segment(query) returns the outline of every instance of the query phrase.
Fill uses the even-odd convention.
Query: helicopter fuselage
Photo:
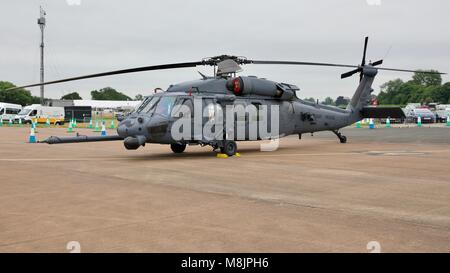
[[[214,147],[219,147],[222,140],[246,141],[277,138],[294,134],[300,134],[328,130],[333,131],[348,125],[350,116],[349,110],[304,101],[296,97],[296,92],[300,90],[294,85],[279,83],[253,77],[241,77],[237,78],[210,78],[173,85],[165,92],[146,97],[140,106],[119,124],[118,133],[125,141],[125,147],[135,149],[148,143],[175,144],[173,143],[210,145]],[[176,107],[185,105],[189,112],[182,117],[192,119],[192,126],[184,126],[183,130],[188,130],[181,139],[174,137],[173,128],[180,116],[173,113]],[[217,122],[223,124],[219,131],[213,129],[211,133],[203,128],[208,124],[213,121],[218,129]],[[266,126],[264,133],[261,133],[262,126]],[[240,113],[236,108],[246,110]],[[227,131],[230,120],[234,123],[230,126]],[[242,83],[236,83],[236,79],[240,79]],[[224,111],[230,107],[232,112]],[[200,124],[201,130],[195,130]],[[252,132],[252,128],[256,129],[256,133]]]

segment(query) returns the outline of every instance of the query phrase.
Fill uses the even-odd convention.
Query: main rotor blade
[[[274,61],[254,60],[250,60],[248,61],[252,64],[268,64],[291,65],[295,65],[318,66],[339,67],[352,68],[356,68],[355,70],[351,71],[352,73],[353,74],[358,72],[361,71],[362,66],[356,65],[337,64],[329,63],[306,62],[288,61]],[[444,75],[447,73],[426,71],[414,70],[399,69],[379,67],[374,67],[375,69],[382,70],[393,71],[406,72],[417,73],[438,74]],[[383,63],[383,60],[380,60],[375,62],[370,66],[374,66],[379,65]],[[348,73],[343,73],[346,74]]]
[[[119,70],[88,75],[69,78],[41,83],[28,85],[6,89],[9,90],[13,90],[21,88],[25,88],[46,85],[60,83],[71,81],[93,78],[108,76],[115,75],[132,73],[148,71],[156,70],[160,70],[180,68],[184,68],[195,67],[199,65],[203,65],[203,62],[187,62],[183,63],[179,63],[167,64],[148,66]]]
[[[438,72],[428,71],[414,70],[396,69],[392,68],[376,67],[377,70],[393,71],[404,72],[417,73],[434,74],[446,75],[447,73]]]
[[[307,62],[287,61],[274,61],[254,60],[249,60],[250,63],[255,64],[273,64],[278,65],[276,64],[283,65],[297,65],[316,66],[320,66],[337,67],[356,68],[360,67],[357,65],[336,64],[331,63],[327,63]]]

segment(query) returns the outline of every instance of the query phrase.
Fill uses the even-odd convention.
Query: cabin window
[[[14,109],[6,108],[6,114],[18,114],[19,110],[18,109]],[[3,112],[3,109],[2,110]]]
[[[216,115],[220,115],[220,111],[222,110],[222,106],[216,103],[215,103],[213,99],[205,99],[204,102],[204,107],[203,112],[205,116],[206,117],[212,122],[214,122],[216,117]]]
[[[181,117],[180,115],[182,112],[182,116],[187,117],[191,117],[194,115],[193,104],[191,99],[187,98],[179,98],[176,103],[175,107],[173,109],[173,113],[174,117]],[[180,107],[183,106],[182,108]]]
[[[193,103],[191,99],[186,99],[183,101],[183,105],[187,107],[188,107],[189,111],[189,113],[188,113],[192,118],[194,115]]]

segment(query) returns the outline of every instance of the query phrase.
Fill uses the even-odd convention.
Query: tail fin
[[[368,44],[368,37],[365,37],[363,53],[362,61],[360,65],[355,69],[351,71],[345,73],[341,75],[341,79],[349,77],[357,73],[360,73],[360,83],[347,108],[350,112],[350,116],[349,121],[351,123],[361,120],[363,117],[362,112],[363,108],[369,104],[370,100],[370,95],[373,91],[372,86],[374,79],[378,71],[375,67],[382,64],[384,60],[380,60],[366,65],[366,56]]]
[[[380,111],[384,109],[377,110],[377,114],[371,109],[364,109],[370,103],[370,95],[373,91],[372,86],[374,79],[377,74],[378,70],[397,71],[402,72],[438,74],[446,74],[435,71],[426,71],[410,70],[379,67],[375,68],[377,66],[383,64],[383,60],[379,60],[374,62],[370,62],[366,66],[366,57],[368,41],[368,36],[365,40],[362,60],[361,65],[352,70],[341,75],[341,78],[346,78],[360,72],[360,83],[347,108],[350,113],[349,120],[348,120],[350,124],[360,120],[367,116],[371,116],[374,115],[380,117],[384,115],[395,114],[401,115],[402,113],[400,109],[395,109],[394,113],[392,109],[385,109],[387,111]]]
[[[362,78],[347,108],[351,113],[349,122],[353,123],[362,119],[363,117],[362,112],[363,108],[369,104],[370,100],[370,96],[373,91],[372,86],[374,80],[377,73],[377,69],[371,66],[364,66],[362,69]]]

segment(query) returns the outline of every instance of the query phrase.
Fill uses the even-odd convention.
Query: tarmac
[[[260,142],[238,142],[240,157],[218,158],[210,147],[189,146],[184,154],[173,154],[168,146],[153,144],[135,151],[127,151],[121,142],[88,143],[56,145],[27,143],[29,129],[3,126],[0,130],[0,252],[69,252],[68,243],[74,241],[81,247],[80,252],[370,252],[373,244],[378,245],[381,252],[450,252],[450,127],[370,129],[347,128],[342,131],[349,141],[342,145],[330,131],[306,136],[299,140],[296,135],[281,139],[279,149],[271,152],[260,152]],[[51,135],[69,135],[64,128],[39,128],[37,136],[39,140]],[[85,129],[75,129],[82,134],[97,134]]]

